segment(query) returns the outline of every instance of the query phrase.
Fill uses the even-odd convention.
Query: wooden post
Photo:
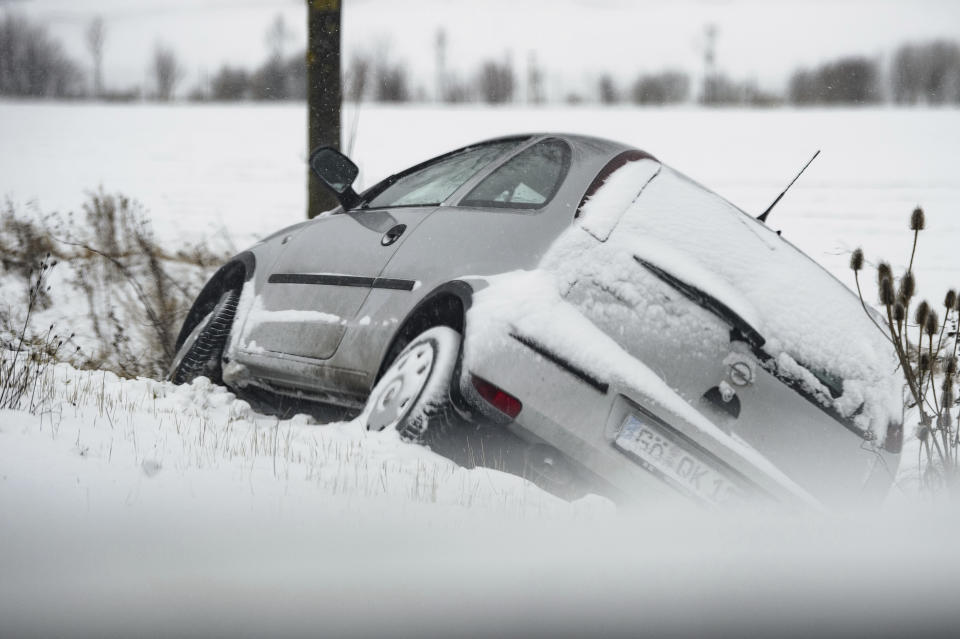
[[[341,4],[339,0],[307,0],[308,18],[308,43],[306,52],[308,124],[308,153],[320,146],[330,146],[339,149],[341,132],[341,103],[342,99],[340,53]],[[311,218],[338,205],[337,200],[308,169],[308,204],[307,217]]]

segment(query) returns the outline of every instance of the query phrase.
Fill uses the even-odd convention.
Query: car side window
[[[363,208],[436,205],[444,201],[479,171],[488,165],[508,149],[519,144],[520,140],[513,139],[470,147],[463,149],[401,176],[366,202]]]
[[[566,143],[558,139],[548,139],[532,146],[511,159],[484,179],[460,202],[461,206],[519,209],[538,209],[546,205],[555,195],[567,172],[570,162],[570,149]]]

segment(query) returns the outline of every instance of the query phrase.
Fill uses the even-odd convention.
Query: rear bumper
[[[727,424],[719,425],[704,412],[682,414],[668,408],[661,390],[653,395],[643,388],[628,387],[612,379],[600,379],[565,362],[561,354],[531,347],[530,341],[503,336],[494,348],[466,349],[460,377],[460,389],[468,389],[471,373],[488,380],[520,399],[524,408],[509,428],[530,442],[547,444],[561,451],[581,474],[608,488],[610,496],[622,502],[644,501],[654,498],[683,496],[703,499],[626,451],[616,441],[629,415],[660,423],[713,466],[723,469],[745,487],[744,494],[752,494],[767,502],[838,505],[848,502],[878,501],[886,494],[896,468],[897,456],[872,446],[802,398],[787,402],[787,411],[797,411],[794,420],[783,415],[765,425],[767,430],[750,443]],[[793,391],[783,386],[776,388],[759,387],[749,401],[759,404],[764,392],[770,393],[765,404],[781,403]],[[690,406],[675,393],[673,399]]]

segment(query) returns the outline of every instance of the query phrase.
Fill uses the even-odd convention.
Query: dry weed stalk
[[[98,344],[88,355],[87,367],[105,368],[125,377],[146,376],[161,377],[172,357],[179,327],[199,289],[215,267],[229,257],[199,243],[185,244],[173,253],[158,245],[142,206],[124,196],[101,192],[91,193],[84,206],[82,220],[71,214],[42,216],[34,209],[29,216],[18,215],[9,200],[0,218],[0,252],[3,270],[25,277],[30,265],[48,255],[68,264],[73,273],[70,283],[82,295],[87,307],[87,319]],[[43,288],[37,298],[37,305],[47,309],[51,302]]]
[[[48,254],[28,273],[29,283],[24,317],[20,320],[13,317],[9,309],[0,309],[0,409],[22,409],[35,412],[43,395],[37,396],[38,386],[52,364],[78,355],[80,347],[70,348],[74,334],[64,337],[54,333],[52,324],[42,333],[34,334],[31,329],[31,319],[49,292],[48,275],[57,262]]]
[[[960,323],[960,300],[955,290],[949,290],[943,298],[943,317],[926,299],[914,305],[917,284],[913,269],[920,233],[925,227],[925,214],[918,206],[910,216],[910,230],[914,233],[908,268],[899,278],[895,277],[889,263],[880,262],[877,268],[878,301],[885,311],[886,333],[895,351],[908,393],[905,409],[916,408],[919,419],[917,435],[927,462],[922,478],[927,487],[933,486],[937,479],[955,487],[960,479],[960,414],[955,389],[960,378],[957,371],[958,327]],[[858,248],[852,254],[850,264],[863,308],[874,324],[881,328],[868,310],[861,290],[859,274],[864,264],[863,251]],[[911,330],[916,340],[911,342]]]

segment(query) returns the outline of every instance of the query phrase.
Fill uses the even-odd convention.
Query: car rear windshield
[[[510,139],[464,148],[401,175],[366,202],[364,208],[435,205],[444,201],[469,179],[506,151],[520,144],[524,139]]]
[[[548,139],[534,145],[515,156],[484,179],[460,202],[461,206],[521,209],[535,209],[543,207],[553,198],[563,180],[569,166],[570,152],[568,145],[560,139]]]

